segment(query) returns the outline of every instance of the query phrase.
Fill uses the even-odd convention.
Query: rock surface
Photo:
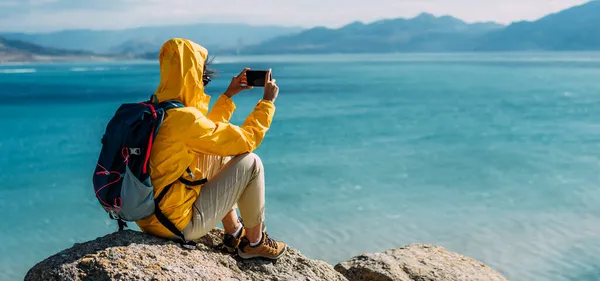
[[[463,281],[467,280],[480,281],[506,281],[507,279],[491,268],[473,259],[447,250],[439,246],[414,244],[403,248],[389,250],[382,253],[366,254],[352,258],[335,266],[336,270],[344,275],[348,279],[354,281],[389,281],[393,280],[402,281],[435,281],[439,280],[448,281]]]
[[[292,249],[276,262],[261,260],[252,260],[246,261],[221,251],[217,247],[221,243],[222,231],[216,229],[199,240],[199,250],[185,250],[175,243],[134,231],[117,232],[86,243],[78,244],[47,259],[34,266],[26,275],[25,280],[165,280],[335,280],[412,280],[427,281],[480,280],[493,281],[506,279],[492,269],[470,258],[445,250],[441,247],[426,245],[413,245],[380,253],[362,255],[337,265],[335,269],[330,265],[322,261],[311,260],[303,256],[298,250]]]
[[[346,280],[343,276],[335,271],[332,266],[322,261],[309,260],[294,249],[289,249],[285,256],[275,262],[260,260],[245,261],[217,250],[217,245],[221,243],[222,230],[214,230],[200,240],[199,250],[185,250],[175,243],[138,232],[130,230],[111,234],[83,244],[78,244],[43,261],[35,266],[27,273],[25,280],[181,280]]]

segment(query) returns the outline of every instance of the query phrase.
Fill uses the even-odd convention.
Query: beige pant
[[[256,226],[264,221],[265,191],[264,168],[261,160],[256,154],[248,153],[233,158],[213,177],[201,188],[200,194],[193,206],[193,216],[191,221],[183,231],[186,240],[195,240],[205,235],[211,230],[216,227],[228,212],[235,208],[236,202],[239,209],[240,214],[244,221],[245,227],[251,228]]]

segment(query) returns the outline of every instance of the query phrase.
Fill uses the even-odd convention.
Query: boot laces
[[[264,244],[265,243],[270,247],[276,249],[277,249],[277,242],[273,239],[269,237],[267,237],[269,236],[265,233],[264,232],[265,238]]]

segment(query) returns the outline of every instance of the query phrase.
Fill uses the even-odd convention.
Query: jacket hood
[[[179,101],[187,107],[195,107],[205,115],[207,114],[210,97],[204,93],[204,88],[202,76],[206,59],[208,55],[207,49],[189,40],[179,38],[175,38],[166,42],[162,47],[159,55],[161,79],[157,90],[155,94],[160,102],[168,100],[175,100]]]

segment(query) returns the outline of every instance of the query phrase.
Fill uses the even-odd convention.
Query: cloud
[[[0,1],[0,7],[17,7],[19,6],[19,2],[15,1]]]
[[[27,5],[33,6],[37,6],[52,3],[59,1],[57,0],[25,0],[23,1],[29,4]]]
[[[306,0],[300,1],[278,0],[238,0],[216,1],[178,0],[113,0],[93,1],[71,0],[0,0],[0,25],[5,29],[17,31],[44,31],[69,28],[115,29],[149,25],[160,25],[205,22],[242,22],[254,24],[272,24],[309,27],[322,25],[335,27],[357,20],[369,22],[383,18],[412,17],[422,12],[428,12],[438,15],[452,15],[468,21],[496,21],[506,23],[519,20],[532,20],[569,7],[587,2],[587,0],[445,0],[380,0],[358,1],[336,0]]]
[[[12,7],[25,6],[37,6],[41,5],[56,2],[60,0],[18,0],[20,1],[14,0],[0,0],[0,6]]]

